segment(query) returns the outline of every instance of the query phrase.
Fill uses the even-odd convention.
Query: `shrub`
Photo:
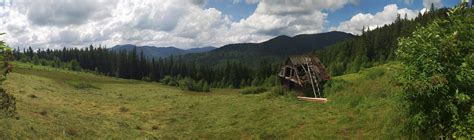
[[[70,69],[74,71],[80,71],[81,69],[80,63],[76,60],[74,59],[69,62],[70,64]]]
[[[240,93],[243,94],[258,94],[268,91],[268,89],[264,87],[247,87],[245,88],[240,90]]]
[[[175,78],[174,78],[170,76],[165,76],[164,78],[160,80],[160,82],[166,85],[173,86],[177,86],[178,84]]]
[[[460,6],[450,10],[446,19],[438,19],[427,26],[419,28],[409,38],[402,38],[399,42],[399,48],[396,53],[398,57],[404,65],[398,77],[398,80],[403,90],[401,105],[405,107],[407,118],[409,118],[407,128],[411,132],[420,136],[437,137],[442,139],[446,139],[464,137],[468,139],[473,138],[474,126],[473,98],[474,84],[474,47],[474,34],[473,30],[474,20],[474,9],[468,9]]]
[[[209,86],[207,82],[203,80],[201,80],[198,82],[188,77],[187,77],[178,81],[178,83],[179,87],[183,90],[193,91],[200,92],[210,92]]]
[[[3,116],[10,117],[15,115],[16,107],[16,101],[14,96],[7,93],[2,89],[0,87],[0,110],[1,116]]]
[[[11,48],[8,47],[5,43],[5,42],[0,40],[0,59],[2,63],[0,65],[0,72],[1,70],[0,79],[0,87],[6,79],[7,78],[7,74],[12,71],[12,65],[8,62],[13,59]],[[14,96],[7,93],[5,91],[1,86],[0,89],[0,114],[1,116],[12,117],[15,115],[16,107],[16,100]],[[1,36],[5,33],[0,33]]]
[[[208,83],[206,81],[203,86],[203,92],[210,92],[210,87]]]
[[[151,82],[152,81],[150,77],[146,76],[144,77],[142,77],[143,82],[144,81]]]

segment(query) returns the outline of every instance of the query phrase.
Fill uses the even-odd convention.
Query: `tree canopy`
[[[474,130],[474,114],[473,110],[474,76],[474,9],[468,8],[463,4],[450,10],[447,18],[437,19],[432,23],[424,27],[420,27],[410,36],[400,39],[397,53],[398,59],[402,61],[403,66],[398,79],[402,86],[403,90],[403,104],[406,108],[407,118],[410,118],[409,123],[407,128],[416,134],[421,134],[424,136],[447,138],[457,138],[462,137],[472,139]]]

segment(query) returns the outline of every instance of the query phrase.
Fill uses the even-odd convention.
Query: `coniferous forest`
[[[100,74],[128,79],[133,79],[151,81],[159,81],[163,80],[172,85],[182,79],[187,79],[191,78],[194,81],[205,84],[209,84],[210,87],[225,87],[236,88],[253,85],[256,86],[265,84],[270,85],[274,85],[278,83],[276,76],[271,76],[277,72],[279,65],[263,62],[257,69],[253,69],[240,62],[229,62],[222,66],[218,67],[211,67],[195,62],[191,62],[183,60],[182,56],[172,56],[165,58],[148,58],[143,55],[143,52],[136,52],[136,48],[129,52],[125,51],[110,51],[102,47],[96,47],[92,46],[82,49],[72,49],[52,50],[48,49],[44,50],[39,49],[35,51],[30,48],[25,50],[21,53],[15,50],[14,53],[16,59],[23,62],[30,62],[36,65],[53,66],[53,67],[64,68],[72,70],[82,70],[91,71]]]
[[[339,75],[357,72],[362,69],[386,63],[388,61],[396,60],[395,51],[398,47],[398,38],[405,37],[411,35],[413,31],[419,27],[425,26],[431,22],[438,18],[446,18],[447,8],[436,9],[433,6],[430,11],[424,14],[420,13],[415,19],[407,19],[406,15],[397,15],[396,19],[392,24],[372,29],[364,28],[361,35],[349,40],[338,43],[330,47],[315,51],[332,75]]]

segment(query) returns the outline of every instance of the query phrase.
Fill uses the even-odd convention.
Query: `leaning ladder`
[[[306,73],[308,73],[311,83],[314,96],[316,97],[314,98],[321,97],[321,93],[319,87],[319,83],[316,77],[316,72],[315,74],[313,69],[312,71],[312,69],[309,65],[309,63],[307,59],[306,60],[306,66],[308,70],[304,69],[304,66],[303,69]],[[316,88],[317,90],[318,96],[316,93]],[[316,87],[315,89],[315,85],[316,83]]]

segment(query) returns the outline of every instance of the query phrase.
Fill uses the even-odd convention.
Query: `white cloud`
[[[278,35],[294,35],[304,33],[318,33],[324,31],[324,26],[328,14],[324,11],[331,11],[341,8],[347,4],[356,4],[357,0],[297,0],[293,1],[279,0],[244,0],[250,4],[257,4],[257,10],[247,18],[235,22],[231,21],[229,16],[214,8],[205,8],[206,0],[143,0],[139,1],[129,0],[73,0],[61,1],[45,0],[41,1],[17,0],[5,8],[0,8],[0,31],[8,33],[1,38],[13,47],[19,46],[24,47],[43,48],[47,47],[58,49],[64,47],[85,47],[90,44],[111,46],[121,44],[128,44],[164,46],[174,46],[184,48],[212,45],[219,46],[231,43],[262,41]]]
[[[341,8],[347,4],[354,4],[358,2],[354,0],[320,0],[316,1],[306,0],[296,0],[292,1],[280,0],[261,0],[254,13],[247,18],[235,23],[232,23],[229,38],[230,42],[240,42],[251,41],[255,42],[279,35],[293,35],[305,33],[318,33],[324,31],[324,24],[326,23],[327,13],[321,12],[327,10],[335,10]]]
[[[44,0],[42,1],[36,0],[34,1],[23,1],[24,5],[18,5],[25,7],[21,7],[27,14],[29,21],[34,24],[41,25],[53,25],[57,26],[76,25],[82,24],[88,22],[92,18],[101,18],[104,16],[108,16],[104,12],[100,12],[100,10],[105,10],[101,6],[106,4],[100,1],[64,1]]]
[[[398,9],[397,5],[393,4],[392,4],[385,6],[383,11],[375,13],[376,14],[364,13],[359,13],[353,16],[350,20],[342,22],[336,27],[332,27],[328,30],[335,30],[347,32],[355,34],[360,34],[362,30],[363,27],[374,29],[391,23],[396,20],[397,14],[399,14],[403,19],[405,15],[406,15],[408,19],[412,19],[416,17],[418,15],[419,11],[415,10],[411,10],[406,8],[400,9]]]

